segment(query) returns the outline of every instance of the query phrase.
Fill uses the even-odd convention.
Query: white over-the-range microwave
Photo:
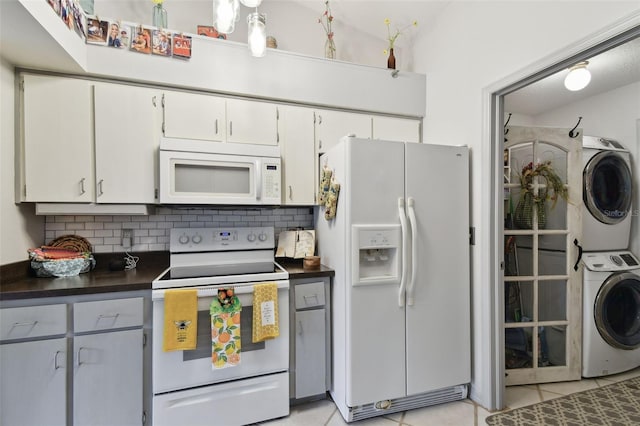
[[[279,146],[203,141],[168,138],[162,138],[160,142],[159,167],[160,176],[159,189],[159,200],[161,204],[196,204],[239,205],[277,205],[281,203],[281,163]]]

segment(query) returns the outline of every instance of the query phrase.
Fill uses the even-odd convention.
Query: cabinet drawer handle
[[[303,335],[303,331],[302,322],[300,321],[298,321],[298,335],[301,336]]]
[[[103,194],[103,179],[101,179],[98,183],[98,196],[104,195]]]
[[[217,135],[219,130],[218,127],[218,119],[216,119],[215,122],[215,134]]]
[[[232,120],[231,122],[230,120],[229,125],[229,136],[232,136],[233,132]]]
[[[289,199],[292,200],[292,187],[293,186],[289,185]]]
[[[33,328],[37,325],[38,321],[36,320],[37,321],[27,322],[17,322],[12,325],[12,329],[18,327],[28,327]]]
[[[119,316],[119,313],[114,313],[116,314],[99,314],[97,318],[97,322],[101,321],[102,320],[112,319],[114,323],[116,323],[115,322]]]
[[[64,368],[64,364],[59,364],[58,362],[58,358],[62,351],[56,351],[54,358],[54,370],[58,370],[59,369]]]
[[[319,302],[319,299],[317,294],[312,294],[314,295],[304,295],[303,298],[306,304],[308,305],[310,300],[316,304]]]
[[[82,195],[86,193],[84,186],[85,178],[81,178],[80,183],[80,195]]]

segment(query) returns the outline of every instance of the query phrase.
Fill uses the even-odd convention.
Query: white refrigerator
[[[466,398],[471,370],[469,240],[469,167],[468,148],[343,137],[340,143],[320,157],[320,168],[331,170],[334,182],[341,185],[334,219],[325,219],[323,207],[319,209],[316,221],[318,251],[323,263],[335,270],[332,292],[332,337],[333,365],[331,394],[343,417],[348,422],[399,411]]]

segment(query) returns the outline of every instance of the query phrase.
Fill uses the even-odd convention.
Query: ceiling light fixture
[[[564,81],[564,84],[567,89],[571,91],[577,91],[581,90],[586,87],[589,83],[591,79],[591,75],[587,68],[586,68],[589,62],[587,61],[583,61],[576,64],[569,68],[569,72]]]
[[[213,25],[219,33],[228,34],[233,32],[235,28],[235,24],[239,19],[238,8],[239,10],[239,4],[238,0],[213,0]]]
[[[256,12],[252,13],[247,16],[248,30],[248,46],[253,57],[261,57],[265,55],[266,51],[266,26],[265,28],[266,19],[265,15],[258,13],[256,8]]]

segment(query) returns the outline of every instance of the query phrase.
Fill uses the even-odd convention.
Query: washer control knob
[[[253,242],[256,240],[256,235],[252,233],[247,236],[248,241]]]
[[[202,242],[202,236],[198,234],[195,234],[191,239],[191,240],[194,244],[198,244]]]
[[[267,235],[266,233],[262,233],[260,234],[259,235],[259,240],[263,242],[267,240]]]
[[[183,235],[180,236],[178,240],[180,244],[186,244],[190,241],[189,236],[183,234]]]

